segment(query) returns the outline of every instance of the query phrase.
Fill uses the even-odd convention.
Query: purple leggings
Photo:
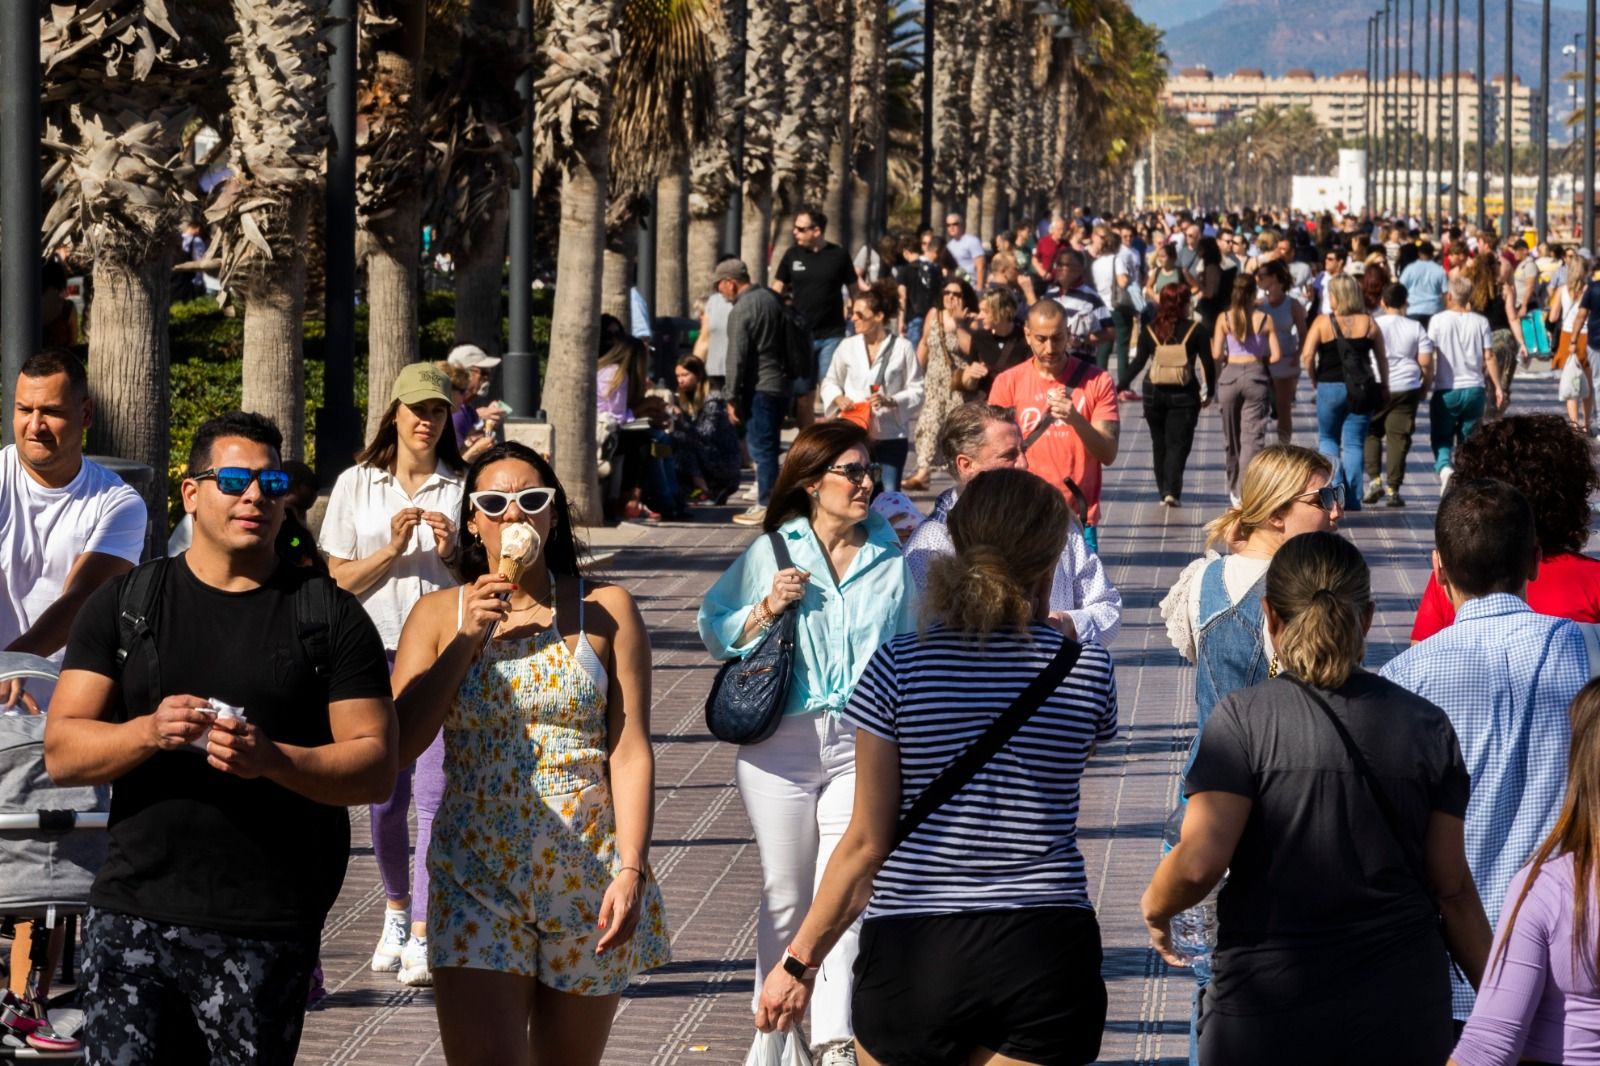
[[[408,864],[410,868],[409,886],[412,922],[426,923],[429,886],[427,867],[427,855],[433,821],[442,799],[445,783],[443,767],[444,743],[442,730],[413,765],[400,770],[393,793],[387,801],[370,807],[372,842],[386,897],[391,900],[404,898],[408,891]],[[414,794],[417,812],[417,836],[414,863],[409,850],[407,815]]]

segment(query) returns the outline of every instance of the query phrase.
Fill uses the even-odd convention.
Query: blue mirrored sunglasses
[[[239,467],[225,467],[202,471],[190,475],[191,479],[197,481],[214,480],[220,492],[232,496],[239,496],[245,493],[253,480],[259,484],[262,496],[275,499],[283,496],[290,490],[290,473],[280,469],[264,469],[257,471]]]

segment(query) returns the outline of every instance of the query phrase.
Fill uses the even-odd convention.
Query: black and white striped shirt
[[[879,871],[866,918],[1047,906],[1090,906],[1082,857],[1076,839],[1080,779],[1093,744],[1114,738],[1118,724],[1112,657],[1099,643],[1087,642],[1072,672],[989,764],[897,848]],[[856,726],[899,746],[902,817],[938,774],[987,729],[1054,656],[1064,638],[1052,627],[1036,622],[1027,634],[995,634],[980,648],[976,638],[941,626],[895,638],[881,646],[865,669],[843,714]]]

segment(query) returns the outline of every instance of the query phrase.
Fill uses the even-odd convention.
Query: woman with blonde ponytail
[[[1201,996],[1198,1026],[1201,1062],[1241,1065],[1383,1063],[1443,1066],[1454,1041],[1448,961],[1453,960],[1476,985],[1488,953],[1489,929],[1464,853],[1463,830],[1470,781],[1453,728],[1442,709],[1361,667],[1374,610],[1369,571],[1358,549],[1334,533],[1314,532],[1291,538],[1276,552],[1266,576],[1264,610],[1276,653],[1277,677],[1222,699],[1206,726],[1185,782],[1188,804],[1180,841],[1162,860],[1141,903],[1153,946],[1172,964],[1187,965],[1171,945],[1171,917],[1204,899],[1222,878],[1213,977]]]
[[[856,731],[857,787],[852,818],[788,952],[794,962],[772,968],[762,991],[756,1025],[766,1031],[785,1029],[803,1016],[812,986],[794,971],[821,957],[865,909],[852,1005],[858,1062],[1091,1062],[1097,1058],[1106,1009],[1099,932],[1075,835],[1080,777],[1095,745],[1116,735],[1117,715],[1111,655],[1093,640],[1080,646],[1050,625],[1049,599],[1070,516],[1058,489],[1027,471],[1006,468],[980,473],[964,488],[947,519],[956,555],[932,561],[919,631],[886,641],[867,666],[843,712]],[[1061,683],[1043,696],[1018,732],[897,844],[900,815],[1065,652],[1070,667]]]

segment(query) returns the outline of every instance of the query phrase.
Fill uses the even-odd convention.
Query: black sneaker
[[[1391,508],[1398,508],[1406,506],[1405,502],[1396,490],[1388,490],[1385,501],[1385,506]]]

